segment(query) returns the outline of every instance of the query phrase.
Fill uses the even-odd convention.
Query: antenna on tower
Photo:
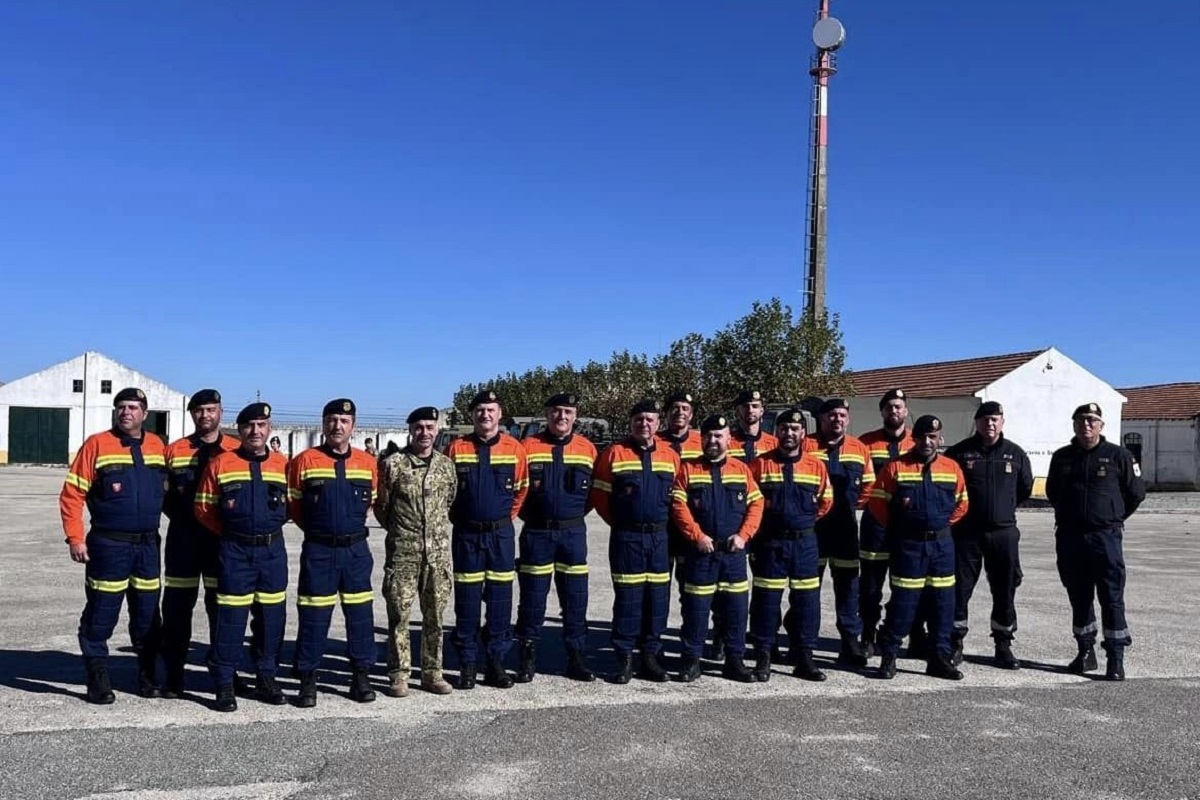
[[[827,180],[828,118],[828,81],[836,72],[836,61],[834,53],[845,41],[845,30],[840,21],[829,15],[830,0],[820,0],[818,15],[812,31],[812,39],[817,50],[809,73],[814,77],[813,112],[809,166],[810,177],[808,189],[806,245],[806,275],[804,291],[805,310],[819,318],[825,315],[826,281]]]

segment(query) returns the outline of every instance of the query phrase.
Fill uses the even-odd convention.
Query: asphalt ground
[[[1126,656],[1129,680],[1120,685],[1060,671],[1074,652],[1067,601],[1054,567],[1051,515],[1040,511],[1021,512],[1024,583],[1018,594],[1020,672],[990,667],[986,583],[976,593],[963,682],[951,683],[925,677],[921,662],[902,659],[900,677],[887,683],[837,668],[831,659],[837,649],[830,596],[825,596],[822,654],[830,679],[823,684],[804,683],[779,666],[770,683],[744,685],[722,680],[714,664],[696,684],[578,684],[561,677],[562,654],[554,599],[536,681],[504,691],[483,687],[441,698],[421,692],[360,706],[348,700],[343,628],[336,615],[317,708],[270,707],[245,697],[234,715],[213,712],[201,646],[193,646],[185,700],[143,700],[132,693],[135,668],[122,616],[110,661],[118,696],[114,706],[94,707],[83,702],[83,673],[75,633],[83,600],[82,567],[69,561],[55,506],[62,470],[9,467],[0,475],[0,798],[92,798],[146,800],[253,798],[851,798],[1200,798],[1200,629],[1195,618],[1200,599],[1200,506],[1195,495],[1156,495],[1126,528],[1127,602],[1135,643]],[[590,519],[592,570],[590,610],[592,665],[603,671],[612,667],[606,640],[612,597],[604,555],[606,534],[598,519]],[[678,607],[674,597],[668,654],[677,654]],[[295,631],[295,600],[289,600],[287,664]],[[381,626],[377,685],[385,682]],[[194,622],[202,639],[208,626],[199,607]],[[381,602],[376,602],[377,628],[385,621]]]

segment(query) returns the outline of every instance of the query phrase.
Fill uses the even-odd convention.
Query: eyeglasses
[[[1086,426],[1094,426],[1102,423],[1103,421],[1101,418],[1092,416],[1082,416],[1077,418],[1077,421]]]

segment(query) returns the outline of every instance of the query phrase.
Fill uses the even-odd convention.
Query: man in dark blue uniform
[[[1079,652],[1066,669],[1078,675],[1098,668],[1094,647],[1097,631],[1093,600],[1098,594],[1107,660],[1106,678],[1117,682],[1125,679],[1123,652],[1133,642],[1125,619],[1124,590],[1126,573],[1122,547],[1124,524],[1145,498],[1145,486],[1138,467],[1129,451],[1108,441],[1101,435],[1104,425],[1101,408],[1095,402],[1079,406],[1073,414],[1075,438],[1052,455],[1045,492],[1055,511],[1057,563],[1061,581],[1066,589],[1072,609],[1073,629]]]

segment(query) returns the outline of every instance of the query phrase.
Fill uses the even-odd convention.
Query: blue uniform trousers
[[[82,655],[86,658],[102,658],[108,655],[107,642],[114,632],[123,602],[128,601],[129,633],[134,649],[139,652],[157,648],[161,621],[158,610],[160,589],[159,552],[159,534],[116,534],[127,541],[91,532],[86,538],[89,560],[85,566],[85,606],[80,619],[78,639]]]
[[[860,530],[859,552],[860,564],[859,591],[859,612],[863,628],[869,631],[877,628],[882,618],[884,588],[887,580],[890,557],[890,547],[887,541],[886,531],[871,518],[868,512],[864,512]]]
[[[1072,627],[1075,638],[1081,645],[1093,645],[1098,637],[1093,600],[1099,598],[1103,638],[1106,647],[1125,647],[1133,644],[1125,615],[1124,590],[1126,575],[1122,544],[1123,532],[1121,527],[1104,531],[1080,533],[1065,530],[1060,527],[1056,532],[1057,565],[1061,581],[1066,589],[1072,610]]]
[[[313,672],[319,667],[325,648],[334,609],[340,597],[346,626],[348,659],[354,669],[369,670],[376,661],[371,577],[374,560],[366,537],[348,544],[332,545],[305,540],[302,545],[298,586],[298,632],[296,646],[295,670],[299,673]]]
[[[518,567],[520,594],[517,618],[517,637],[524,640],[538,640],[546,614],[546,604],[553,576],[563,616],[563,638],[568,651],[582,651],[586,643],[586,617],[588,601],[587,526],[582,524],[562,530],[543,530],[525,526],[520,536],[520,557]]]
[[[667,625],[670,591],[670,564],[666,530],[647,532],[632,531],[614,527],[609,538],[609,564],[614,587],[613,621],[611,640],[616,656],[629,656],[636,645],[643,654],[656,655],[662,651],[662,637]]]
[[[510,649],[512,638],[512,588],[515,575],[515,534],[512,522],[505,522],[498,530],[480,532],[454,526],[452,533],[452,555],[454,574],[454,596],[456,623],[453,634],[453,641],[459,655],[460,664],[476,665],[483,604],[487,606],[486,625],[483,630],[485,651],[489,660],[501,661]]]
[[[683,655],[700,658],[708,629],[709,617],[714,604],[719,607],[724,621],[726,657],[740,657],[744,655],[750,585],[747,576],[747,551],[732,552],[720,550],[705,554],[694,550],[686,556],[681,638]]]
[[[286,619],[286,592],[288,580],[288,562],[282,535],[277,535],[267,544],[253,544],[228,536],[222,537],[218,546],[218,560],[217,633],[210,664],[210,671],[218,689],[232,686],[236,667],[240,659],[248,616],[253,608],[251,657],[257,674],[260,678],[274,677],[277,672]]]
[[[751,563],[753,575],[750,615],[751,639],[760,651],[770,652],[780,625],[784,591],[789,589],[788,610],[782,621],[792,648],[812,650],[817,645],[820,617],[820,571],[817,538],[810,532],[797,538],[780,539],[761,532],[752,540]]]
[[[823,577],[827,564],[833,579],[837,631],[842,638],[857,638],[861,636],[863,624],[859,614],[859,573],[860,563],[857,531],[853,529],[834,531],[827,529],[818,531],[818,543],[820,558],[819,574]]]
[[[956,640],[963,640],[968,633],[969,603],[982,571],[986,571],[992,598],[991,623],[992,637],[998,641],[1010,641],[1017,630],[1017,618],[1015,606],[1015,593],[1022,580],[1018,548],[1020,533],[1016,527],[986,531],[965,531],[955,534],[956,570],[956,607],[953,636]]]
[[[204,589],[204,605],[208,623],[208,641],[211,648],[216,628],[218,569],[217,559],[218,539],[212,532],[193,522],[182,521],[170,523],[164,547],[164,568],[162,598],[162,651],[166,661],[183,663],[192,639],[193,612],[202,584]]]
[[[881,654],[895,657],[903,640],[909,633],[916,618],[924,596],[929,597],[928,606],[931,612],[931,632],[935,651],[946,659],[950,658],[951,634],[955,609],[955,555],[953,539],[947,529],[938,538],[922,540],[899,538],[894,542],[890,564],[891,580],[891,596],[887,605],[887,616],[880,640]]]

